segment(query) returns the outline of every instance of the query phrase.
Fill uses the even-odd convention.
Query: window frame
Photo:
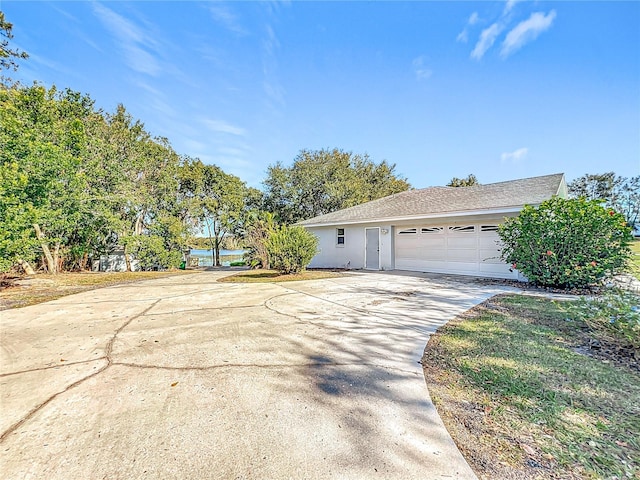
[[[344,247],[346,243],[346,233],[345,228],[336,228],[336,246],[339,247]]]

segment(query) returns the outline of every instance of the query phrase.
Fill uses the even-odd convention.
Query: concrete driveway
[[[32,307],[0,312],[1,388],[0,471],[4,479],[125,479],[137,478],[306,479],[346,478],[391,479],[476,478],[445,430],[426,389],[420,359],[430,334],[449,319],[504,289],[457,280],[386,273],[355,273],[336,279],[275,284],[217,284],[216,279],[228,273],[206,272],[90,291]]]

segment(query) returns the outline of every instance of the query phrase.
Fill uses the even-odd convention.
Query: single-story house
[[[507,217],[517,216],[525,204],[536,206],[554,196],[567,197],[567,187],[564,173],[467,187],[434,187],[406,191],[359,205],[298,222],[319,238],[319,251],[310,263],[310,268],[342,268],[380,270],[401,270],[518,279],[518,272],[500,260],[498,226]]]

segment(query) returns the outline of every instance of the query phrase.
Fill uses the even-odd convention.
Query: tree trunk
[[[81,258],[78,263],[78,268],[79,266],[80,271],[84,271],[87,269],[88,259],[88,252],[84,252],[83,256]]]
[[[217,267],[221,266],[220,262],[219,245],[219,239],[217,235],[217,233],[214,238],[215,238],[215,264]]]
[[[211,250],[212,262],[212,266],[217,266],[215,253],[216,251],[215,245],[213,239],[211,229],[211,225],[208,220],[206,221],[208,233],[208,237]]]
[[[63,270],[63,258],[60,257],[60,245],[61,244],[57,243],[54,248],[53,255],[53,259],[55,263],[56,268],[56,272],[64,271]]]
[[[136,220],[134,228],[134,235],[142,235],[143,231],[143,222],[144,212],[140,212],[136,219]]]
[[[126,270],[127,272],[131,272],[132,270],[131,263],[128,254],[127,250],[127,246],[125,243],[124,248],[124,257],[126,265]]]
[[[35,275],[35,272],[28,262],[24,260],[20,259],[18,259],[17,263],[23,270],[27,275]]]
[[[48,271],[53,274],[56,274],[57,272],[56,264],[53,257],[47,244],[44,240],[44,235],[41,230],[38,224],[33,224],[38,239],[41,240],[41,246],[46,259]]]

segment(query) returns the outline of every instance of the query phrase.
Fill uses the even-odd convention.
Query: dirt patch
[[[0,281],[0,310],[24,307],[52,300],[69,295],[99,288],[170,276],[197,273],[194,271],[173,270],[162,272],[96,272],[62,273],[57,275],[41,274],[30,276],[3,276]]]

